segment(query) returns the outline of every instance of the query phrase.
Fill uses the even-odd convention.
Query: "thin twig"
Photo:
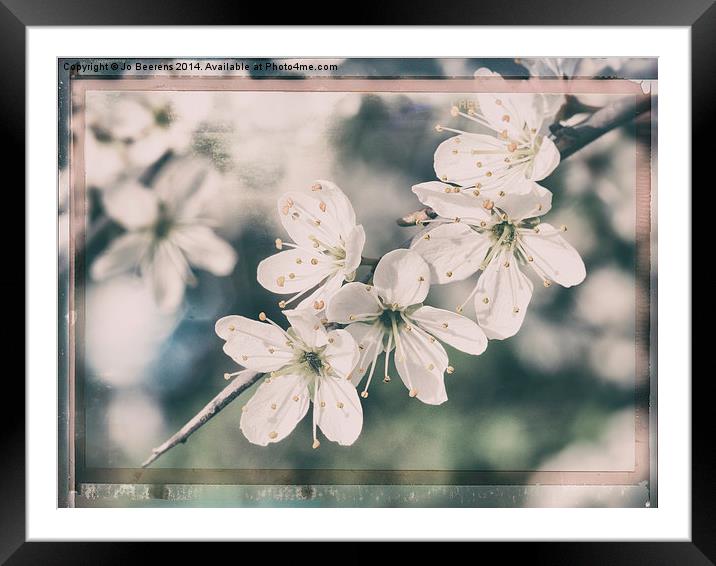
[[[161,445],[153,449],[150,457],[142,463],[142,468],[146,468],[163,454],[178,444],[183,443],[197,430],[204,425],[243,392],[249,388],[261,378],[263,374],[248,370],[244,370],[226,387],[217,395],[198,413],[177,432]]]
[[[560,152],[561,159],[565,159],[606,133],[625,124],[650,111],[651,100],[649,95],[641,95],[636,97],[626,97],[597,111],[584,121],[574,126],[563,126],[557,123],[550,128],[553,140]],[[424,207],[395,220],[399,226],[406,227],[418,225],[422,222],[437,217],[436,213],[429,207]]]

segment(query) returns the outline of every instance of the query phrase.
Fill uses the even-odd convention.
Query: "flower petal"
[[[151,285],[155,299],[161,310],[168,312],[175,310],[182,303],[186,283],[192,281],[193,277],[184,257],[176,246],[164,240],[156,244],[151,258],[147,258],[142,267],[142,271]]]
[[[361,433],[363,421],[363,410],[356,389],[348,380],[329,377],[320,379],[316,392],[316,397],[314,401],[314,411],[318,412],[316,423],[326,437],[330,440],[342,445],[352,445]]]
[[[262,372],[268,372],[277,370],[283,367],[293,359],[293,351],[287,344],[291,339],[285,332],[273,325],[252,320],[242,316],[232,315],[218,320],[215,327],[216,334],[225,340],[224,352],[240,365],[247,368]]]
[[[448,365],[448,357],[440,342],[430,340],[430,336],[418,327],[414,326],[409,332],[404,328],[399,331],[400,341],[395,354],[395,364],[402,381],[405,385],[418,399],[427,404],[440,405],[448,399],[444,383],[444,373]]]
[[[520,192],[507,192],[504,196],[495,201],[497,207],[504,211],[510,219],[516,221],[528,218],[537,217],[543,215],[551,209],[552,203],[552,192],[531,180],[523,179],[518,183],[521,185]]]
[[[383,350],[383,344],[385,331],[383,325],[379,323],[354,323],[347,326],[346,329],[353,337],[359,349],[359,358],[353,373],[351,381],[354,385],[358,384],[376,358]]]
[[[201,225],[191,225],[178,228],[171,233],[171,240],[183,250],[191,264],[199,268],[204,269],[218,276],[226,276],[232,272],[237,260],[237,256],[234,250],[227,242],[216,235],[211,228]]]
[[[138,232],[130,232],[121,235],[112,241],[105,251],[102,252],[93,263],[91,267],[91,274],[92,278],[98,281],[135,269],[139,266],[141,258],[146,253],[151,243],[145,234]]]
[[[257,280],[267,290],[280,294],[290,294],[310,289],[331,275],[336,269],[334,263],[323,254],[315,253],[302,248],[281,251],[263,260],[259,264],[257,270]]]
[[[159,203],[155,193],[135,182],[129,182],[103,192],[103,204],[107,215],[127,229],[132,230],[151,226],[158,218]]]
[[[508,149],[508,143],[490,135],[468,133],[455,136],[446,140],[439,145],[434,155],[434,168],[437,176],[442,181],[458,184],[462,187],[473,187],[483,193],[491,188],[507,184],[515,178],[521,175],[524,168],[523,164],[510,165],[504,161],[512,158],[512,153]]]
[[[246,438],[251,442],[262,446],[281,441],[293,431],[297,424],[305,415],[310,404],[310,397],[305,377],[298,375],[284,375],[274,378],[267,378],[258,388],[256,392],[246,405],[242,409],[240,427]]]
[[[414,251],[403,249],[398,249],[385,254],[379,262],[375,270],[373,279],[378,295],[382,298],[384,303],[405,307],[420,303],[426,298],[430,285],[430,270],[428,265],[422,257]]]
[[[461,351],[474,355],[478,355],[484,352],[487,346],[487,338],[481,328],[473,321],[459,314],[429,306],[422,306],[407,317],[431,335]]]
[[[536,181],[543,179],[549,175],[557,167],[560,162],[561,157],[559,151],[552,140],[545,136],[542,140],[539,150],[533,159],[530,179]]]
[[[325,280],[309,295],[305,298],[297,305],[296,309],[312,309],[317,316],[324,311],[326,306],[341,287],[344,281],[344,275],[340,270]]]
[[[320,207],[319,211],[334,218],[333,224],[338,227],[339,231],[345,241],[353,228],[356,224],[356,216],[353,208],[348,198],[336,184],[330,181],[324,180],[317,180],[312,187],[312,193],[318,197],[325,205]]]
[[[475,296],[475,307],[477,321],[489,339],[504,339],[514,335],[520,329],[531,298],[533,287],[531,282],[521,271],[512,253],[503,251],[494,257],[478,280],[477,288]]]
[[[380,315],[383,310],[380,304],[375,287],[357,282],[346,284],[338,291],[333,296],[329,302],[326,311],[326,316],[329,321],[347,324],[357,320],[361,320],[372,319]]]
[[[447,223],[438,226],[412,242],[411,249],[419,253],[430,266],[431,282],[437,284],[443,284],[464,279],[474,274],[484,259],[491,243],[490,237],[485,233],[480,234],[464,223]]]
[[[498,92],[500,84],[494,84],[495,90],[491,92],[476,93],[480,111],[494,130],[498,133],[506,132],[507,135],[503,137],[518,141],[526,141],[531,139],[531,135],[540,130],[543,118],[543,100],[540,94],[524,93],[512,93]]]
[[[279,216],[284,227],[295,242],[304,247],[311,247],[316,245],[316,241],[320,242],[319,250],[327,247],[342,248],[348,235],[355,225],[355,216],[351,208],[347,210],[350,205],[345,196],[339,191],[320,190],[313,193],[289,192],[280,197],[278,202]],[[353,217],[353,223],[343,224]]]
[[[474,196],[472,192],[461,191],[460,193],[453,193],[454,186],[434,181],[413,185],[412,190],[423,205],[431,207],[440,217],[451,219],[459,218],[467,223],[477,225],[482,221],[491,222],[489,211],[482,207],[483,200]]]
[[[362,258],[362,254],[366,239],[365,231],[362,225],[358,225],[353,228],[348,235],[345,244],[345,249],[346,253],[344,269],[346,275],[352,274],[360,265]]]
[[[339,378],[346,379],[354,370],[359,358],[359,349],[352,335],[346,330],[334,330],[328,333],[328,344],[324,351],[324,355],[332,370]]]
[[[325,328],[311,310],[307,309],[295,309],[293,310],[284,310],[283,313],[289,321],[291,328],[302,342],[311,349],[323,347],[328,343],[328,334]]]
[[[552,280],[565,287],[569,287],[581,283],[587,274],[584,263],[578,252],[560,235],[559,231],[549,224],[542,222],[539,226],[539,233],[531,232],[524,232],[521,237],[523,249],[533,258],[533,265],[545,274]]]

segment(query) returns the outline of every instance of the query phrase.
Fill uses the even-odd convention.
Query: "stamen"
[[[276,249],[281,250],[283,246],[283,243],[281,239],[276,237],[275,244]]]

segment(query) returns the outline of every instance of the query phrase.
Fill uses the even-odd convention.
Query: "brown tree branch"
[[[650,111],[651,107],[651,99],[649,95],[642,95],[634,97],[628,96],[593,113],[589,118],[574,126],[563,126],[557,123],[550,127],[552,139],[560,152],[561,159],[565,159],[608,132],[625,124]],[[438,215],[429,207],[423,207],[396,220],[397,224],[404,227],[414,226],[422,221],[434,218]]]
[[[226,387],[217,395],[198,413],[177,432],[162,444],[152,450],[152,455],[140,465],[145,468],[155,461],[163,454],[178,444],[183,443],[197,430],[204,425],[243,392],[249,388],[261,378],[263,374],[248,370],[244,370]]]

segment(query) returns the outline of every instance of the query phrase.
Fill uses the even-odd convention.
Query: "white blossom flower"
[[[475,355],[481,354],[488,344],[485,334],[474,322],[461,315],[421,304],[428,292],[430,284],[430,271],[428,265],[417,253],[402,248],[388,253],[380,260],[375,270],[372,285],[355,282],[347,284],[336,293],[328,306],[326,314],[329,321],[348,324],[346,330],[354,336],[360,350],[360,360],[354,376],[358,382],[370,366],[370,370],[362,396],[367,397],[379,354],[385,352],[384,381],[390,381],[388,374],[390,352],[395,349],[395,363],[397,370],[411,397],[416,397],[425,403],[437,405],[447,400],[444,379],[444,372],[452,373],[447,354],[438,339],[462,351]]]
[[[87,120],[88,128],[94,135],[88,139],[88,143],[95,142],[101,146],[111,146],[126,159],[126,165],[145,166],[155,162],[166,150],[183,151],[189,146],[195,129],[208,117],[211,109],[212,99],[209,95],[177,92],[167,93],[156,92],[146,93],[103,93],[89,94],[87,108]]]
[[[257,268],[257,280],[263,287],[277,294],[293,294],[292,298],[279,302],[281,308],[304,296],[296,308],[312,308],[317,312],[324,310],[330,299],[345,281],[352,281],[361,262],[361,256],[365,241],[365,233],[362,225],[356,225],[356,217],[352,205],[338,186],[331,182],[322,180],[314,183],[310,192],[289,192],[279,199],[278,205],[280,220],[294,243],[287,243],[277,238],[276,247],[280,250],[285,247],[290,248],[263,260]]]
[[[459,134],[442,142],[434,153],[434,169],[439,179],[454,186],[444,188],[446,192],[460,193],[464,192],[481,194],[494,200],[499,194],[537,192],[539,187],[536,182],[548,176],[560,162],[560,153],[547,134],[547,127],[554,113],[541,93],[499,93],[477,92],[477,105],[463,109],[454,106],[451,111],[453,116],[461,116],[477,124],[491,133],[473,133],[438,125],[436,131],[448,131]],[[489,76],[500,77],[483,69]]]
[[[355,387],[351,382],[351,374],[358,361],[358,348],[352,336],[345,330],[327,330],[308,309],[283,311],[291,326],[286,332],[261,313],[259,322],[235,315],[225,317],[216,322],[216,333],[225,340],[224,351],[242,367],[269,374],[243,409],[239,427],[249,441],[262,446],[279,441],[289,435],[307,412],[311,400],[313,404],[313,448],[318,448],[317,427],[330,440],[343,445],[352,445],[361,433],[363,419],[362,408]]]
[[[439,216],[435,220],[427,221],[429,229],[414,238],[411,247],[428,262],[433,281],[440,284],[463,280],[479,271],[483,271],[469,296],[456,310],[461,312],[466,303],[474,296],[476,319],[489,338],[502,339],[512,336],[519,330],[532,295],[533,285],[521,270],[521,266],[529,265],[547,288],[553,281],[567,288],[580,283],[586,276],[585,266],[579,254],[560,234],[566,230],[565,225],[558,229],[546,223],[540,223],[540,218],[550,207],[552,193],[540,187],[542,191],[536,199],[533,194],[507,195],[496,202],[490,200],[452,194],[446,195],[444,191],[449,185],[431,182],[415,186],[413,190],[423,202],[429,201]],[[433,198],[424,199],[426,194]]]
[[[193,285],[196,281],[190,266],[206,270],[218,276],[231,274],[237,259],[236,253],[228,243],[216,235],[202,216],[203,204],[199,178],[176,178],[188,171],[180,166],[172,175],[167,175],[151,190],[132,180],[102,193],[104,208],[107,215],[126,229],[125,233],[113,240],[107,248],[91,265],[91,275],[96,280],[103,280],[118,274],[137,270],[151,287],[158,306],[164,311],[173,311],[182,302],[186,284]]]

